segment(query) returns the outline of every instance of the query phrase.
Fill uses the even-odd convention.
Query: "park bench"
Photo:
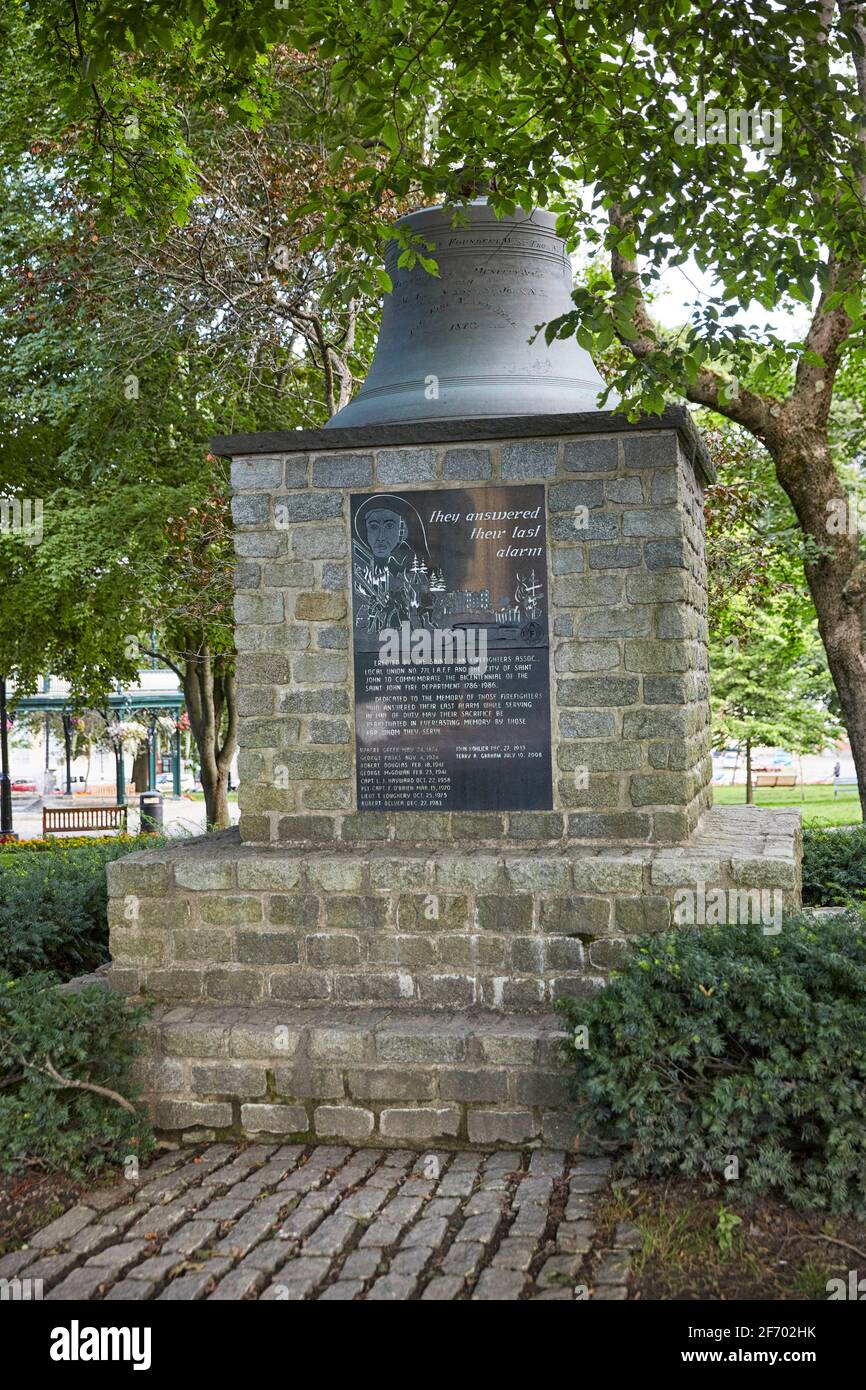
[[[858,784],[856,776],[846,776],[833,779],[834,793],[834,799],[837,798],[839,788],[852,786],[856,787]]]
[[[760,773],[756,775],[755,782],[756,787],[795,787],[797,779],[795,773]]]
[[[49,834],[63,834],[100,829],[118,829],[125,831],[127,827],[127,806],[115,806],[89,807],[81,806],[43,809],[42,826],[43,836]]]
[[[113,799],[116,794],[116,783],[97,783],[80,790],[74,789],[72,793],[74,797],[85,797],[92,798]],[[128,796],[136,794],[136,786],[131,782],[126,784],[126,792]]]

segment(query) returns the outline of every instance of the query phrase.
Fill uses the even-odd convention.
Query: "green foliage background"
[[[812,827],[803,830],[803,903],[810,906],[832,906],[854,903],[863,903],[866,898],[866,827],[860,825],[829,830]]]

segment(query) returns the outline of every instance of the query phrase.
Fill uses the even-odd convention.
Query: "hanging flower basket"
[[[147,727],[137,721],[127,720],[125,721],[115,721],[108,729],[108,736],[115,747],[119,747],[126,758],[134,758],[141,743],[146,741],[148,737]]]

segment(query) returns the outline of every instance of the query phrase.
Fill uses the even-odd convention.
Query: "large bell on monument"
[[[437,206],[410,213],[397,222],[430,243],[440,274],[434,277],[418,263],[410,270],[397,268],[398,244],[390,241],[385,261],[394,289],[385,296],[377,347],[368,375],[354,399],[328,421],[326,428],[418,421],[594,411],[604,384],[588,353],[572,337],[547,344],[536,328],[571,309],[572,273],[563,240],[556,235],[554,214],[537,210],[497,219],[485,199],[464,206],[465,225],[453,226],[454,208]]]

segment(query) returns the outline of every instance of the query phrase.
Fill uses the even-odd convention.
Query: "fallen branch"
[[[54,1067],[49,1056],[45,1066],[39,1066],[22,1058],[23,1065],[41,1074],[46,1075],[61,1087],[86,1091],[99,1095],[114,1102],[133,1115],[138,1115],[135,1106],[123,1096],[109,1088],[93,1083],[76,1080],[62,1076]]]
[[[866,1252],[847,1242],[827,1235],[821,1234],[816,1235],[806,1234],[803,1238],[810,1240],[822,1240],[842,1247],[854,1253],[859,1257],[866,1261]]]

